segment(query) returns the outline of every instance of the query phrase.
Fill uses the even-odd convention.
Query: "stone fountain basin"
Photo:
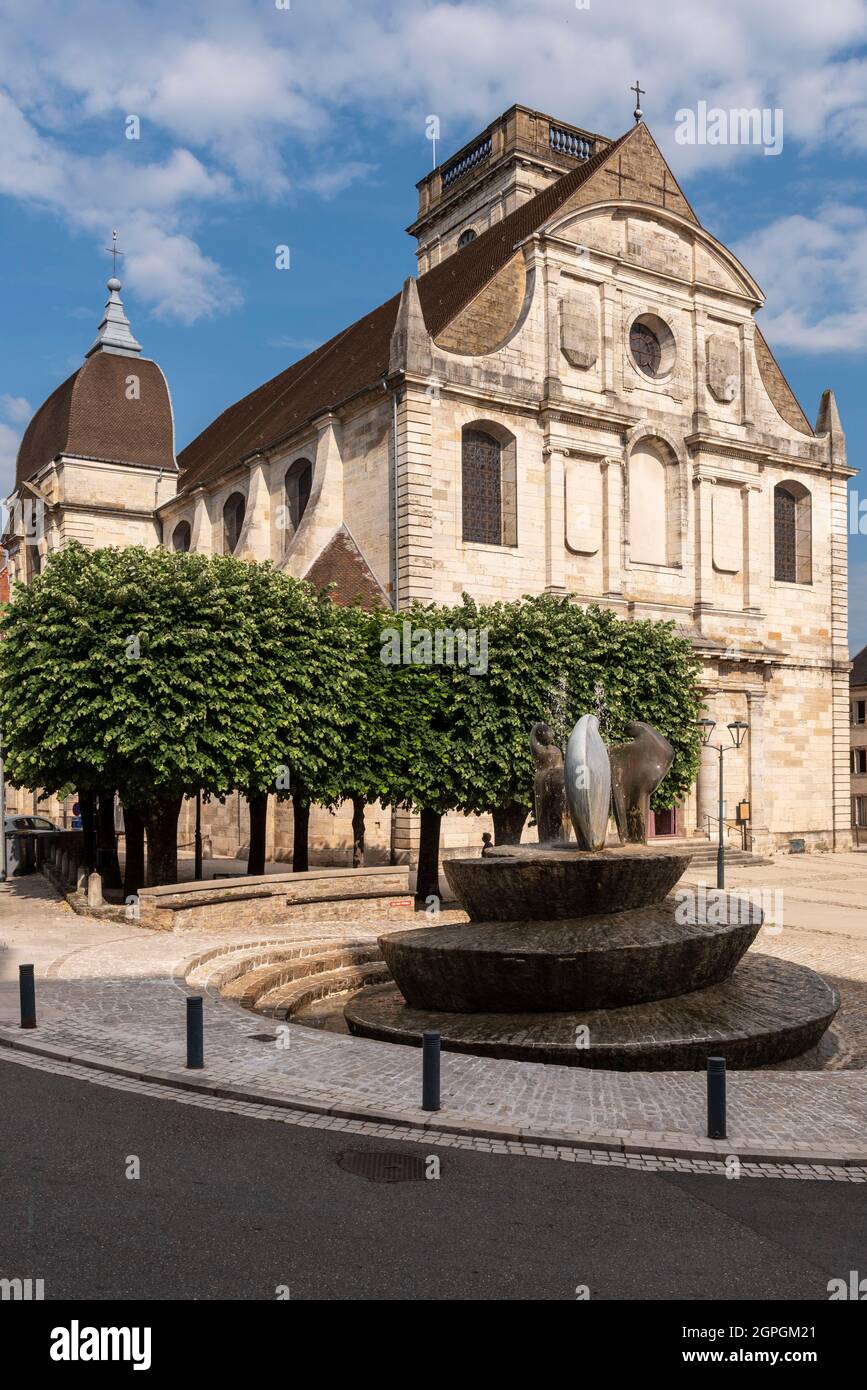
[[[600,914],[609,914],[659,903],[667,896],[690,864],[690,853],[667,852],[636,845],[614,846],[597,852],[583,851],[576,847],[529,845],[497,847],[477,858],[445,860],[444,869],[450,887],[473,921],[498,921],[571,919]]]
[[[674,896],[658,906],[572,920],[528,921],[453,924],[390,933],[378,938],[383,957],[406,1002],[413,1008],[459,1013],[554,1012],[622,1007],[675,996],[708,987],[729,977],[761,929],[762,912],[733,898],[728,924],[718,925],[696,920],[680,921]]]
[[[425,1030],[439,1031],[445,1050],[523,1061],[616,1070],[644,1071],[705,1069],[708,1056],[724,1056],[730,1069],[773,1065],[798,1056],[819,1042],[841,1004],[837,991],[811,969],[751,951],[732,976],[716,985],[668,999],[612,1010],[590,1010],[559,1013],[451,1013],[414,1009],[406,1003],[395,986],[381,985],[362,990],[344,1007],[351,1033],[390,1042],[420,1045]]]

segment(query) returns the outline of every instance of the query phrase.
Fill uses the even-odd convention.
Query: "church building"
[[[614,140],[515,105],[418,183],[418,215],[408,230],[417,240],[418,274],[389,300],[226,410],[175,458],[170,394],[158,365],[142,357],[112,278],[105,316],[85,362],[38,410],[22,441],[6,545],[12,574],[23,579],[38,571],[46,552],[75,536],[89,546],[141,543],[273,561],[295,576],[334,586],[336,601],[451,603],[465,590],[482,602],[548,591],[607,606],[625,619],[673,619],[700,659],[708,713],[723,734],[734,719],[750,726],[742,748],[726,756],[728,821],[745,801],[752,847],[767,853],[802,838],[809,850],[850,847],[846,445],[832,391],[823,394],[814,426],[801,408],[754,319],[764,295],[746,267],[701,224],[642,119]],[[717,835],[716,756],[706,751],[699,780],[682,806],[655,819],[655,835]],[[411,857],[418,837],[414,817],[369,807],[366,839],[370,857]],[[346,862],[352,843],[349,809],[311,816],[311,862]],[[237,799],[209,810],[213,853],[234,853],[244,845],[246,807]],[[454,816],[443,819],[444,853],[479,845],[488,821]],[[291,805],[270,816],[272,856],[291,855]]]

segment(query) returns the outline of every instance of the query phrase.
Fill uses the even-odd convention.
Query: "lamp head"
[[[701,733],[701,740],[703,745],[708,745],[715,726],[715,721],[709,718],[703,718],[698,721],[698,725]]]
[[[734,747],[739,748],[743,742],[749,727],[747,723],[740,720],[735,720],[727,726],[733,741]]]

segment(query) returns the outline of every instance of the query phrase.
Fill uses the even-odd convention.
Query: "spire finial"
[[[136,357],[141,351],[141,347],[133,335],[120,297],[121,283],[114,272],[107,282],[109,295],[102,320],[99,326],[96,339],[86,355],[88,357],[100,351]],[[117,230],[112,233],[112,247],[104,249],[113,256],[113,271],[116,271],[117,257],[125,254],[117,248]]]
[[[125,254],[117,248],[117,241],[118,233],[116,229],[112,231],[112,238],[113,242],[112,247],[104,249],[113,256],[113,265],[112,278],[117,278],[116,274],[117,268],[117,258]]]
[[[633,114],[636,124],[642,123],[643,115],[640,104],[640,96],[646,94],[645,90],[640,88],[639,82],[637,79],[634,86],[629,89],[634,92],[636,97],[636,106]]]

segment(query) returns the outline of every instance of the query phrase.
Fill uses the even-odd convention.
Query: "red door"
[[[652,825],[651,835],[655,838],[676,835],[676,808],[671,808],[651,813]]]

